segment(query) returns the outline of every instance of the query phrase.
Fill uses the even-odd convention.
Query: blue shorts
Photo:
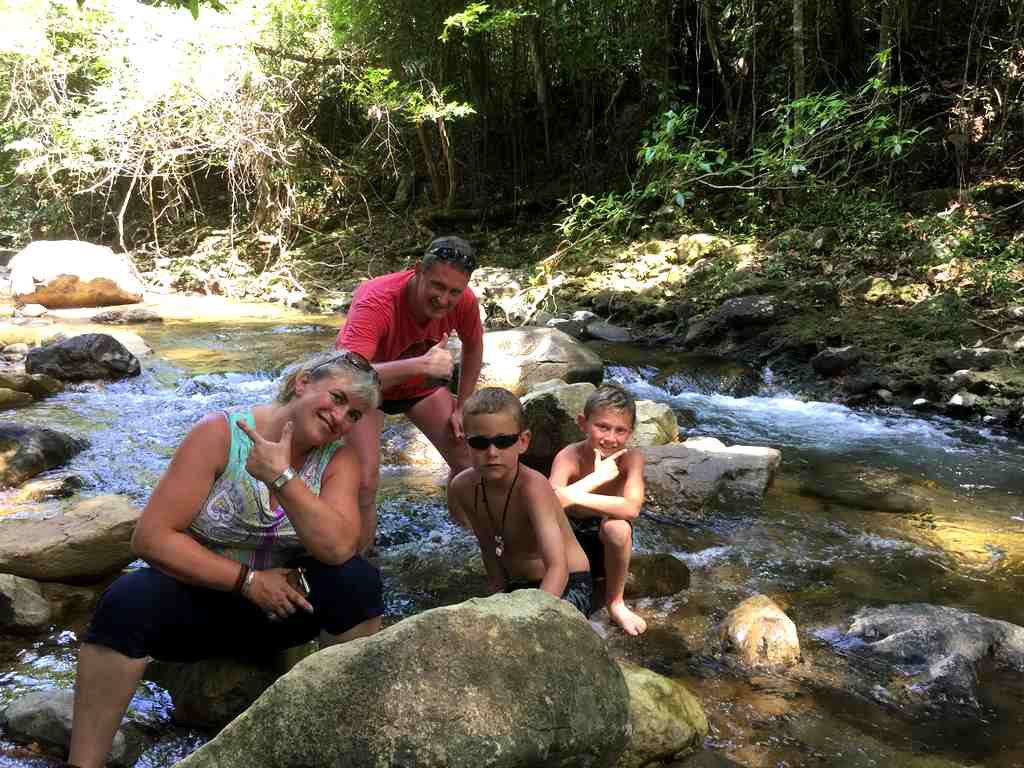
[[[315,612],[298,611],[287,619],[270,621],[260,608],[239,594],[185,584],[154,568],[142,568],[119,577],[102,595],[82,642],[108,647],[132,658],[150,657],[168,661],[192,661],[215,656],[263,656],[316,639],[321,631],[337,635],[384,613],[380,572],[362,557],[355,557],[340,566],[328,566],[308,557],[295,564],[304,567],[311,590],[307,598]]]

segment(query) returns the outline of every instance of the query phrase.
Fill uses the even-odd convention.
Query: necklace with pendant
[[[508,510],[513,490],[518,479],[520,466],[521,465],[517,464],[516,472],[506,498],[501,517],[501,526],[500,531],[495,534],[495,554],[498,558],[502,557],[504,550],[504,529]],[[490,508],[485,484],[482,477],[480,483],[485,508],[488,519],[493,525],[493,519]]]

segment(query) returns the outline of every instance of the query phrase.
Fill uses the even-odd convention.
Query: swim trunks
[[[593,581],[589,572],[570,572],[566,586],[560,598],[575,607],[588,619],[593,612]],[[541,580],[534,581],[525,579],[509,579],[504,592],[508,593],[520,589],[540,589]]]

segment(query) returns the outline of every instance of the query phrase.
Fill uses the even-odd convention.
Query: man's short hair
[[[629,414],[631,425],[635,427],[636,415],[636,403],[632,394],[621,385],[614,383],[603,383],[589,396],[584,405],[584,417],[588,419],[597,411],[606,409]]]
[[[457,236],[443,236],[432,241],[425,251],[421,260],[421,271],[426,271],[436,263],[447,263],[470,275],[477,267],[475,251],[467,241]]]
[[[518,397],[506,389],[498,387],[487,387],[477,391],[464,403],[463,410],[464,423],[469,417],[483,415],[502,413],[508,413],[514,417],[517,428],[520,432],[526,429],[526,423],[522,405]]]

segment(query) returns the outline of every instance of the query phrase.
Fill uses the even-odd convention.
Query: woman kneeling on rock
[[[320,354],[288,369],[275,402],[206,416],[187,434],[144,509],[132,539],[133,551],[151,565],[119,577],[101,598],[80,650],[69,763],[86,768],[103,766],[122,718],[150,658],[175,661],[191,661],[218,655],[252,655],[300,645],[325,632],[327,642],[342,642],[377,632],[384,609],[379,571],[356,554],[360,533],[358,498],[360,467],[355,451],[339,441],[364,414],[378,406],[380,398],[378,376],[362,356],[343,351]]]

